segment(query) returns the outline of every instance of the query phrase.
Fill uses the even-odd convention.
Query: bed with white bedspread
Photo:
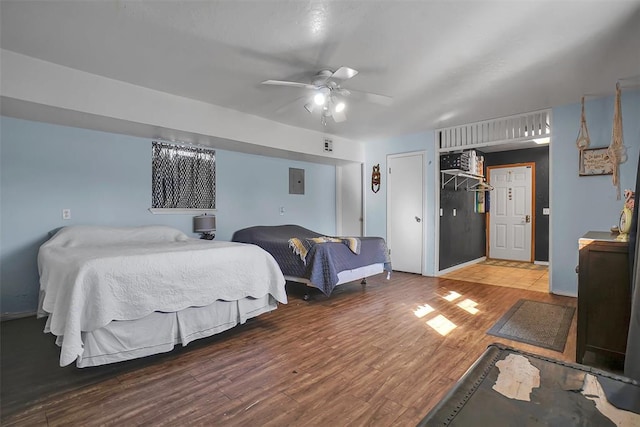
[[[56,342],[61,348],[60,365],[65,366],[75,361],[78,367],[93,366],[169,351],[177,344],[187,345],[191,341],[221,332],[258,315],[275,309],[278,302],[286,303],[285,280],[276,262],[270,254],[254,245],[193,239],[178,230],[166,226],[121,227],[72,226],[63,228],[41,246],[38,257],[40,288],[39,317],[47,317],[45,331],[57,336]]]

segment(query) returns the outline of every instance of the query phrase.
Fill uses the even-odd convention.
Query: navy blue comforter
[[[311,284],[321,290],[325,295],[329,296],[337,284],[339,272],[378,263],[385,263],[385,271],[392,271],[385,240],[379,237],[359,237],[361,244],[360,254],[356,255],[345,244],[336,242],[316,244],[308,252],[306,265],[301,259],[289,246],[288,240],[295,237],[302,239],[318,237],[323,235],[296,225],[283,225],[279,226],[255,226],[236,231],[231,240],[236,242],[256,244],[271,254],[279,265],[284,275],[304,278],[310,280]]]

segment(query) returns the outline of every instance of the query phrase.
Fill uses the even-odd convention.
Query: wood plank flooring
[[[536,266],[540,268],[532,269],[495,265],[491,265],[483,263],[477,263],[453,271],[442,276],[444,278],[471,281],[475,283],[479,283],[497,286],[516,288],[548,293],[549,291],[549,275],[547,266]],[[510,263],[505,261],[506,264],[520,264],[516,262]],[[526,265],[529,263],[520,263]]]
[[[369,279],[365,290],[357,283],[340,286],[329,299],[318,295],[310,302],[302,301],[302,291],[287,284],[290,303],[232,330],[162,355],[95,368],[57,367],[57,352],[52,351],[53,337],[42,333],[41,324],[34,319],[20,319],[2,323],[2,425],[150,425],[381,426],[407,426],[417,424],[469,367],[491,342],[499,342],[527,351],[567,361],[574,361],[576,339],[575,318],[563,353],[487,335],[487,331],[520,297],[575,306],[575,299],[538,292],[394,272],[388,281],[383,274]],[[448,334],[442,335],[427,324],[440,315],[456,325]],[[472,314],[456,305],[466,298],[476,303],[477,314]],[[461,297],[451,302],[443,298],[456,291]],[[40,344],[45,351],[32,351]],[[26,394],[21,389],[36,391]]]

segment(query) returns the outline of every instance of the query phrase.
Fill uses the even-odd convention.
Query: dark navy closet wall
[[[441,270],[470,261],[483,257],[486,250],[485,215],[474,212],[475,200],[475,192],[467,192],[464,186],[456,191],[453,182],[449,182],[440,193],[440,204],[443,214],[440,219],[439,266]],[[456,216],[453,216],[453,209],[456,209]],[[445,182],[449,178],[445,175]]]

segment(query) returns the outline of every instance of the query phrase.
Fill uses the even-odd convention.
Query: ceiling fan
[[[297,82],[293,81],[269,80],[261,82],[263,84],[280,86],[297,87],[314,91],[314,96],[303,106],[309,113],[313,113],[316,109],[320,108],[322,124],[326,125],[328,117],[332,117],[336,123],[346,121],[345,107],[346,109],[345,98],[352,95],[358,96],[367,101],[387,106],[393,102],[392,98],[388,96],[373,93],[354,90],[341,87],[342,82],[351,78],[358,74],[357,70],[343,66],[334,71],[327,69],[322,70],[315,74],[310,83]]]

